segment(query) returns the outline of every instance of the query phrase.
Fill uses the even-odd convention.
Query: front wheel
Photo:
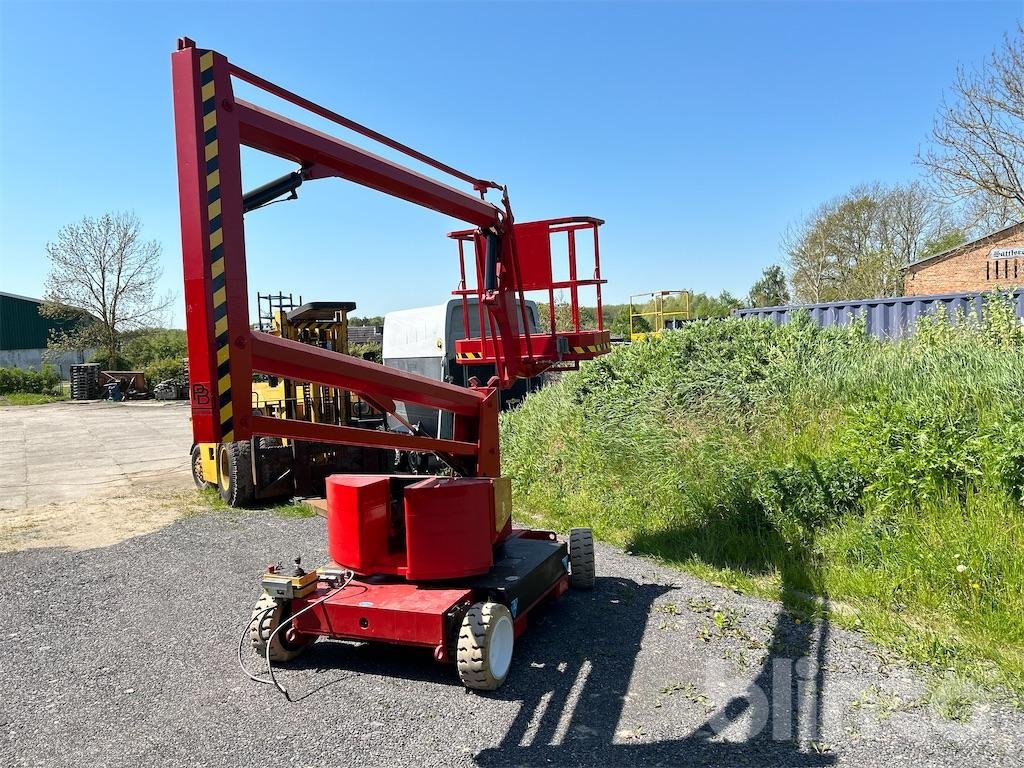
[[[592,531],[588,528],[575,528],[570,531],[569,544],[570,584],[573,588],[582,589],[592,589],[595,583],[596,575],[595,552]]]
[[[271,637],[280,624],[288,618],[286,614],[286,603],[264,593],[254,607],[249,628],[250,638],[253,649],[262,657],[267,657],[268,642],[270,643],[269,656],[271,662],[287,662],[301,654],[317,638],[295,634],[290,626]]]
[[[253,477],[251,445],[249,441],[239,441],[220,445],[218,463],[218,484],[220,495],[224,502],[232,507],[243,507],[255,500],[255,485]]]
[[[461,626],[457,651],[457,668],[461,681],[467,688],[479,690],[495,690],[505,681],[510,667],[514,645],[514,627],[512,617],[508,609],[503,604],[492,602],[481,602],[473,605],[467,612]]]

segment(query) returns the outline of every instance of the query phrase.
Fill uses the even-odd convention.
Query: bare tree
[[[826,202],[803,221],[789,226],[782,238],[782,248],[788,255],[788,265],[795,298],[800,301],[816,303],[832,298],[836,291],[839,273],[833,254],[825,244],[825,235],[817,224],[825,219],[832,204]]]
[[[162,274],[160,244],[154,240],[142,240],[142,224],[133,213],[114,213],[95,218],[87,217],[59,229],[56,242],[47,243],[46,253],[52,267],[45,284],[43,313],[51,317],[65,317],[77,320],[76,330],[62,333],[51,340],[51,346],[81,348],[98,345],[112,362],[119,357],[122,334],[158,323],[172,296],[157,296],[156,285]],[[83,313],[87,313],[90,321],[82,323]]]
[[[918,161],[931,171],[940,189],[953,199],[966,202],[974,224],[994,228],[1024,219],[1024,26],[1018,25],[1016,36],[1006,35],[1001,48],[994,52],[982,71],[959,70],[952,91],[952,99],[941,106],[932,131],[932,146],[918,155]]]

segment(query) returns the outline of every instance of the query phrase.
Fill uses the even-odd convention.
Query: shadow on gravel
[[[462,687],[452,666],[439,664],[434,660],[431,651],[387,644],[357,643],[321,639],[310,647],[304,654],[281,668],[288,671],[306,670],[315,672],[328,678],[307,689],[298,684],[288,688],[295,703],[325,692],[333,686],[366,675],[375,675],[404,680],[412,680]],[[282,682],[288,682],[282,677]]]
[[[475,760],[482,766],[606,765],[611,766],[722,766],[749,765],[786,767],[835,765],[836,755],[814,752],[821,717],[822,655],[827,639],[827,622],[801,622],[780,612],[763,665],[745,692],[714,711],[702,724],[676,739],[630,743],[615,734],[627,725],[620,722],[653,603],[670,588],[618,578],[599,578],[595,592],[564,602],[573,615],[545,619],[517,649],[518,668],[496,697],[521,703],[518,713],[500,744],[479,753]],[[714,739],[728,727],[730,741]],[[748,731],[737,740],[734,729],[746,726]],[[609,600],[617,600],[616,610],[608,610]]]

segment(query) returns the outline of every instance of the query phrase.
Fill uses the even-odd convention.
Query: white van
[[[496,372],[493,364],[463,365],[456,362],[455,342],[466,337],[462,299],[452,299],[444,304],[387,313],[384,318],[383,343],[383,365],[431,378],[467,387],[470,376],[476,376],[482,385]],[[420,424],[424,434],[435,437],[450,438],[452,432],[451,415],[426,406],[398,403],[397,408],[400,415],[412,424]],[[503,408],[519,402],[527,392],[540,385],[539,378],[521,381],[501,393],[501,404]],[[479,337],[479,315],[476,296],[468,299],[471,337]],[[538,332],[539,315],[536,302],[525,301],[530,332]],[[399,421],[389,418],[389,429],[402,429]],[[485,327],[489,329],[489,317],[484,312]],[[518,323],[522,332],[522,319]]]

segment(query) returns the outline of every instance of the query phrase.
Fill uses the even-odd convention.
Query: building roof
[[[371,342],[381,343],[383,336],[383,326],[354,326],[350,325],[348,328],[348,338],[350,343],[358,344],[373,343]]]
[[[43,300],[20,295],[7,292],[0,291],[0,296],[10,298],[41,304]]]
[[[936,254],[909,263],[906,267],[911,268],[930,262],[936,262],[954,256],[990,242],[997,242],[1005,237],[1009,236],[1024,228],[1024,222],[1017,222],[999,230],[987,234]]]

